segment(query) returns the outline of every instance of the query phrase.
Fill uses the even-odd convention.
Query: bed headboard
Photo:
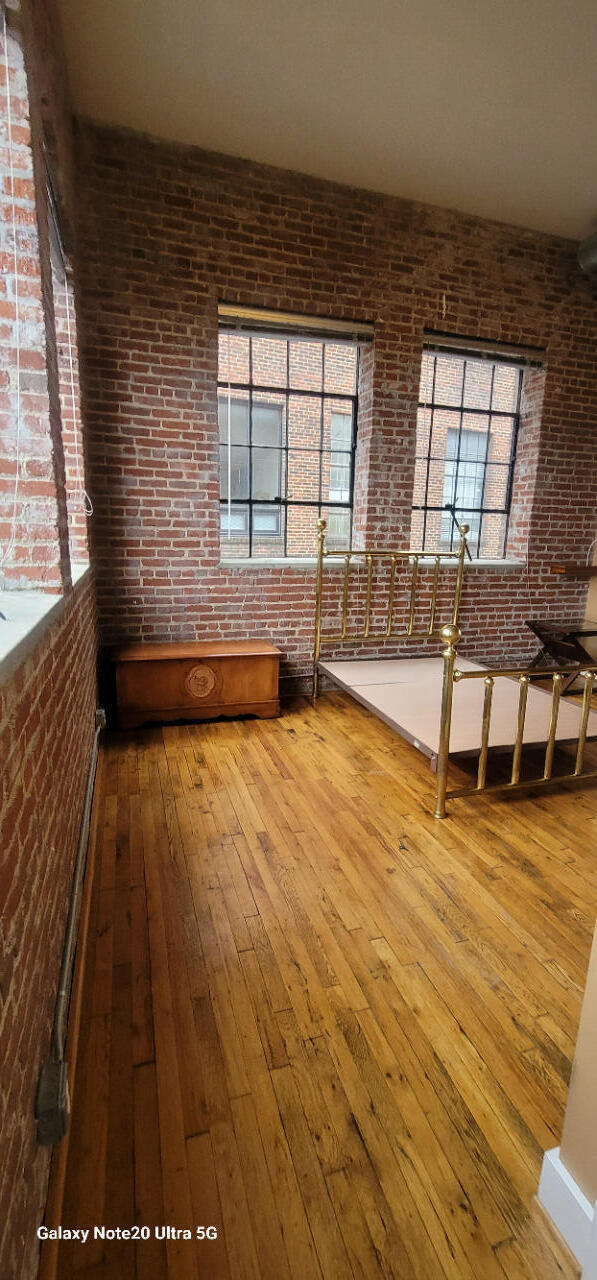
[[[439,638],[441,626],[450,621],[455,626],[458,621],[467,541],[468,525],[458,525],[459,545],[455,550],[419,551],[375,547],[362,549],[351,548],[343,550],[328,549],[325,544],[326,521],[320,518],[317,523],[318,535],[314,654],[315,670],[323,646],[386,641],[403,638],[422,639]],[[329,564],[343,562],[341,572],[341,619],[339,630],[325,632],[322,619],[325,590],[325,569]],[[399,566],[410,572],[407,589],[407,605],[399,613],[396,600],[396,585]],[[437,621],[438,595],[446,581],[450,581],[449,602],[442,601],[442,618]],[[421,562],[431,573],[431,583],[426,573],[427,589],[421,590]],[[357,565],[359,573],[351,573],[352,567]],[[377,590],[374,602],[374,572]]]

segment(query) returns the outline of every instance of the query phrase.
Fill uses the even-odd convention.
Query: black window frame
[[[270,538],[280,540],[281,532],[254,530],[253,512],[256,507],[272,506],[283,513],[283,549],[279,558],[288,558],[288,509],[294,507],[312,508],[314,515],[314,525],[323,512],[349,511],[347,550],[351,543],[353,518],[355,469],[358,423],[358,397],[360,358],[360,342],[323,334],[319,337],[282,329],[274,332],[255,329],[239,329],[219,324],[219,335],[241,336],[249,340],[249,382],[222,379],[218,368],[217,397],[242,392],[248,399],[249,496],[245,498],[219,498],[220,511],[234,506],[246,508],[248,515],[248,530],[225,533],[224,538],[232,543],[248,537],[248,559],[252,558],[254,541]],[[263,446],[253,445],[253,396],[256,392],[261,397],[271,394],[279,399],[284,398],[280,451],[282,475],[281,488],[284,494],[275,499],[253,498],[252,493],[252,450]],[[300,446],[288,443],[289,402],[291,397],[302,397],[320,400],[320,430],[318,446]],[[253,340],[266,338],[286,342],[286,375],[284,385],[275,386],[253,381]],[[309,340],[321,346],[322,352],[320,389],[294,387],[290,374],[290,343]],[[288,475],[289,455],[302,452],[319,455],[317,500],[288,498]],[[355,350],[355,377],[353,394],[326,390],[325,346],[336,346],[341,342]],[[350,405],[351,435],[350,449],[324,448],[324,415],[326,402],[344,402]],[[350,466],[348,501],[326,500],[323,493],[323,458],[332,454],[345,452]],[[220,548],[224,549],[220,516]],[[257,403],[258,407],[267,403],[261,398]]]
[[[483,530],[483,518],[487,515],[501,515],[505,517],[502,552],[496,559],[505,559],[511,510],[513,483],[519,427],[523,376],[527,361],[501,355],[497,352],[486,358],[491,364],[491,382],[488,409],[466,405],[465,400],[466,372],[468,363],[478,363],[483,357],[481,352],[446,345],[436,349],[432,344],[424,344],[422,360],[426,355],[433,358],[433,367],[431,396],[418,401],[418,410],[430,410],[429,432],[426,453],[420,454],[416,447],[415,462],[426,462],[425,502],[412,504],[412,511],[423,511],[422,550],[435,550],[437,546],[426,548],[427,513],[449,511],[445,504],[439,505],[428,502],[431,461],[455,462],[454,491],[457,492],[464,415],[476,415],[488,421],[487,439],[484,459],[479,460],[477,465],[482,466],[482,491],[483,499],[486,491],[488,466],[500,466],[508,470],[504,506],[486,507],[483,500],[479,506],[454,506],[457,521],[468,523],[469,512],[479,516],[478,536],[470,541],[470,552],[473,559],[484,559],[480,554]],[[459,404],[444,404],[435,400],[437,360],[443,357],[451,357],[463,362]],[[435,411],[459,414],[456,457],[436,458],[433,453],[433,423]],[[492,408],[496,367],[515,367],[518,372],[518,380],[515,411],[511,412]],[[491,435],[491,420],[493,418],[511,418],[512,427],[508,460],[502,463],[491,462],[489,458]],[[458,536],[456,526],[453,521],[449,539],[441,539],[440,550],[454,550]],[[470,461],[463,457],[463,463]]]

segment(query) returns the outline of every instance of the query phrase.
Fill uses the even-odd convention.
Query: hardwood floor
[[[426,760],[343,694],[323,696],[316,709],[299,702],[278,720],[189,725],[114,735],[105,747],[99,796],[99,834],[80,1047],[61,1223],[65,1226],[150,1227],[151,1239],[61,1243],[58,1276],[132,1279],[378,1277],[418,1280],[546,1280],[579,1274],[534,1202],[543,1151],[558,1144],[597,902],[594,847],[597,824],[597,788],[457,802],[444,823],[430,817],[431,779]],[[217,1240],[154,1239],[154,1226],[216,1226]]]

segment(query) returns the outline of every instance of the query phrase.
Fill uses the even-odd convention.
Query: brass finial
[[[461,638],[461,631],[457,625],[450,623],[444,625],[439,632],[447,647],[452,647],[457,645]]]
[[[323,518],[319,518],[317,521],[317,528],[320,534],[324,533],[327,526],[327,521]]]

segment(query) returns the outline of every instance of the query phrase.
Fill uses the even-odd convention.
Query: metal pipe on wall
[[[55,1145],[64,1135],[67,1129],[69,1106],[67,1064],[65,1060],[66,1037],[73,968],[77,939],[82,891],[86,868],[92,804],[97,766],[100,733],[106,724],[105,711],[97,709],[95,719],[95,731],[85,793],[81,825],[73,874],[71,894],[65,932],[51,1040],[51,1057],[41,1068],[36,1098],[37,1139],[41,1145]]]

